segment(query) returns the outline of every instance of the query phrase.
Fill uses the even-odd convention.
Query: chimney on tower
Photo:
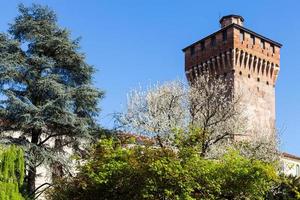
[[[223,16],[220,20],[221,28],[223,28],[229,25],[234,23],[235,24],[239,24],[237,25],[243,26],[244,18],[242,16],[236,15],[226,15],[228,16]]]

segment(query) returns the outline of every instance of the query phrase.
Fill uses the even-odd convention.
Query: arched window
[[[298,163],[296,166],[296,175],[297,177],[300,176],[300,168]]]

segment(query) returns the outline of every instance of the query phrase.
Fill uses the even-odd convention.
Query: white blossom
[[[224,154],[229,149],[239,149],[244,156],[253,157],[268,161],[272,161],[277,158],[278,153],[277,134],[266,134],[263,129],[255,130],[253,126],[250,134],[249,128],[245,127],[247,120],[246,113],[243,113],[242,105],[240,102],[242,94],[233,90],[233,82],[230,78],[222,77],[213,77],[208,74],[200,76],[191,83],[186,84],[182,81],[174,81],[156,85],[151,87],[146,90],[140,89],[131,91],[128,95],[126,111],[117,115],[116,120],[119,129],[126,132],[145,135],[156,138],[161,146],[167,145],[170,146],[174,138],[175,130],[181,130],[188,133],[191,128],[197,128],[199,136],[200,154],[205,157],[212,158],[216,158]]]

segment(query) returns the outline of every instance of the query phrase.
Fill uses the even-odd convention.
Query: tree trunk
[[[33,158],[32,161],[32,166],[29,167],[29,169],[27,177],[27,190],[30,195],[34,196],[35,191],[36,187],[35,188],[36,174],[36,158]],[[38,143],[39,135],[40,135],[38,130],[33,130],[32,133],[31,143],[35,144],[36,146]],[[33,154],[34,155],[35,155],[34,151]]]
[[[52,182],[56,182],[58,180],[63,177],[64,173],[62,164],[59,162],[54,162],[51,167],[52,169]],[[63,143],[61,138],[57,138],[56,140],[55,138],[55,146],[53,147],[59,151],[63,151],[62,143]]]
[[[200,155],[201,157],[205,157],[206,155],[207,148],[208,148],[206,144],[207,141],[205,140],[207,140],[206,135],[206,130],[204,127],[204,130],[202,130],[201,146],[201,151]]]
[[[36,186],[35,188],[36,172],[36,167],[34,166],[33,166],[29,167],[29,168],[27,180],[27,190],[30,195],[33,195],[35,191]]]

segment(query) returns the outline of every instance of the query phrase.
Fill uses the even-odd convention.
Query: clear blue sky
[[[23,2],[26,6],[33,2],[48,5],[56,11],[61,25],[71,30],[74,38],[82,35],[82,51],[86,53],[87,59],[90,64],[94,65],[97,70],[94,81],[96,86],[106,91],[106,98],[101,102],[102,112],[99,120],[104,127],[112,127],[111,113],[121,110],[126,101],[126,94],[130,89],[155,83],[179,78],[184,80],[184,59],[181,49],[187,45],[219,29],[218,21],[220,16],[230,14],[241,14],[245,19],[245,26],[250,29],[283,44],[281,52],[281,69],[276,87],[276,97],[277,127],[282,130],[282,150],[300,155],[300,82],[300,20],[300,1],[296,0],[283,1],[265,0],[248,1],[228,0],[224,1],[174,0],[118,0],[94,0],[78,1],[60,0],[36,1],[26,0],[22,1],[10,0],[1,2],[0,23],[0,31],[7,31],[8,22],[12,22],[17,13],[17,4]]]

